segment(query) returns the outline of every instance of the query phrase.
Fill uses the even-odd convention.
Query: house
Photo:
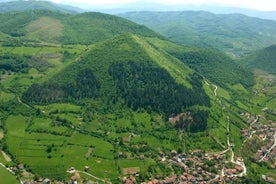
[[[25,164],[22,163],[18,164],[18,169],[22,170],[23,168],[24,170],[24,165]]]

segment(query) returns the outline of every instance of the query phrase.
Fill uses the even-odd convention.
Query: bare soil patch
[[[128,175],[135,174],[140,172],[140,167],[132,167],[128,168],[123,168],[122,171],[124,175]]]
[[[95,148],[90,147],[89,148],[85,156],[87,157],[85,158],[89,158],[94,149]]]
[[[184,112],[182,113],[177,115],[173,117],[171,117],[169,118],[169,122],[172,122],[170,123],[174,124],[182,119],[185,120],[192,120],[192,116],[191,116],[190,112]]]
[[[1,151],[3,156],[7,162],[11,162],[12,161],[10,157],[3,151]]]

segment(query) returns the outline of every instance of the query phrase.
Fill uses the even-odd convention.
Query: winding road
[[[260,162],[264,160],[267,156],[273,149],[275,146],[276,148],[276,132],[275,130],[274,137],[274,144],[268,149],[266,153],[258,162]]]
[[[243,161],[238,161],[236,160],[235,162],[234,157],[234,153],[233,148],[232,150],[233,145],[231,145],[230,140],[230,119],[228,115],[227,118],[227,142],[228,148],[231,152],[231,157],[230,162],[237,165],[241,166],[243,168],[243,172],[240,173],[236,175],[232,174],[231,176],[241,177],[246,176],[247,172],[247,169]]]
[[[214,94],[216,98],[217,96],[217,92],[218,88],[215,84],[214,87],[215,85]]]
[[[231,157],[230,162],[237,165],[241,166],[243,169],[243,171],[242,172],[238,174],[233,174],[229,176],[232,177],[241,177],[246,176],[247,172],[247,169],[243,161],[241,159],[240,161],[236,160],[235,162],[234,157],[233,145],[231,145],[230,140],[230,118],[227,114],[227,128],[226,126],[227,132],[227,144],[228,148],[220,153],[220,154],[224,154],[228,152],[229,150],[231,153]],[[217,98],[217,94],[218,86],[214,85],[215,87],[214,92],[214,94]],[[225,177],[224,169],[226,168],[223,168],[221,172],[221,176]],[[251,126],[258,121],[258,118],[250,125]],[[274,146],[276,143],[276,132],[275,135],[275,142]],[[219,175],[216,176],[216,177],[217,178]]]

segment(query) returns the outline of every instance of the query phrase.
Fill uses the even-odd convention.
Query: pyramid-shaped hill
[[[102,13],[90,12],[78,14],[68,14],[47,10],[33,10],[35,11],[15,12],[9,12],[4,14],[0,14],[0,31],[11,36],[22,39],[24,43],[32,41],[33,42],[51,43],[68,44],[83,44],[87,45],[108,39],[121,34],[129,32],[143,36],[158,37],[163,37],[144,26],[140,25],[119,17]]]
[[[75,62],[56,75],[48,81],[42,84],[34,84],[24,93],[23,98],[26,102],[30,102],[34,104],[47,104],[57,102],[68,102],[75,103],[84,102],[88,100],[99,100],[107,106],[111,104],[122,103],[133,110],[144,109],[165,114],[167,117],[181,112],[188,107],[195,105],[209,106],[209,99],[204,90],[202,84],[202,78],[196,74],[183,63],[162,50],[158,50],[140,36],[128,33],[94,45],[87,53],[83,55],[79,61]]]

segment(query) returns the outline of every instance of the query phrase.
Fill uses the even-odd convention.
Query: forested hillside
[[[78,8],[65,5],[56,4],[48,1],[41,1],[30,0],[26,1],[14,1],[4,2],[0,2],[0,13],[13,12],[21,12],[31,10],[47,10],[65,13],[74,13],[81,12],[82,10]]]
[[[120,34],[128,32],[144,36],[162,37],[160,35],[145,27],[119,17],[109,15],[100,13],[89,13],[75,14],[75,15],[49,11],[50,10],[33,10],[35,11],[15,12],[11,12],[4,14],[0,14],[0,20],[2,23],[0,26],[0,31],[11,36],[15,37],[18,44],[22,44],[25,42],[41,42],[67,44],[90,44],[107,39]]]
[[[242,65],[247,68],[251,70],[260,70],[266,72],[270,74],[276,74],[276,45],[271,45],[271,46],[255,52],[246,57],[243,58],[238,62]]]
[[[145,25],[154,30],[164,35],[175,42],[188,46],[205,47],[212,47],[228,53],[235,56],[241,56],[247,54],[252,51],[274,44],[276,41],[276,22],[271,20],[267,20],[250,17],[239,14],[214,14],[202,11],[184,11],[180,12],[132,12],[119,15],[140,24]]]
[[[178,64],[173,63],[168,59],[160,53],[155,53],[159,55],[158,61],[153,59],[147,54],[147,42],[137,37],[130,34],[126,34],[109,41],[95,45],[79,62],[74,63],[66,68],[60,73],[56,74],[53,78],[41,85],[37,84],[33,84],[23,96],[26,103],[31,102],[35,104],[44,104],[68,102],[77,103],[77,99],[90,98],[97,98],[103,101],[109,101],[115,104],[120,98],[124,99],[125,104],[134,110],[143,109],[163,114],[167,117],[180,113],[190,106],[197,105],[210,106],[210,101],[202,86],[202,78],[195,74],[190,73],[189,69],[178,61]],[[185,83],[189,83],[192,88],[183,86],[183,84],[178,84],[173,77],[178,73],[170,74],[172,69],[180,69],[186,76]],[[143,44],[137,43],[134,38],[139,39]],[[167,63],[159,63],[159,60],[166,60]],[[167,65],[172,67],[166,70]],[[105,53],[108,47],[109,52]],[[178,75],[184,75],[180,73]]]
[[[158,40],[149,38],[150,42],[154,44],[156,48],[161,48],[165,50],[169,53],[177,58],[204,77],[216,84],[225,88],[229,88],[231,85],[242,84],[244,87],[249,88],[253,86],[254,82],[253,73],[247,70],[239,65],[232,59],[228,56],[222,52],[218,50],[210,48],[201,48],[182,46],[176,44],[170,41],[162,40]]]

